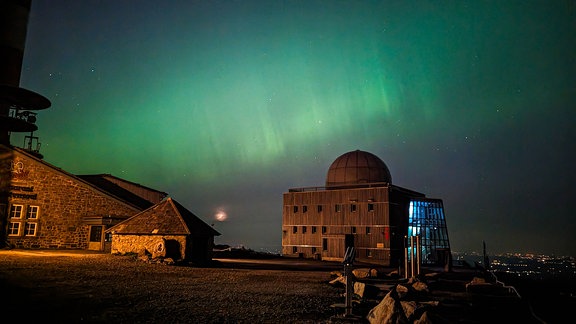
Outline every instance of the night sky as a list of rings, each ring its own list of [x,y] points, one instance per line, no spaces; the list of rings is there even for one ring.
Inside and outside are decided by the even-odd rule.
[[[358,149],[376,154],[389,166],[393,184],[443,199],[452,250],[481,252],[485,240],[488,253],[523,252],[576,256],[575,186],[576,120],[576,6],[573,1],[231,1],[76,1],[33,0],[20,86],[46,96],[53,105],[37,115],[42,154],[46,161],[73,174],[108,173],[167,193],[223,234],[215,242],[276,251],[281,247],[282,194],[292,187],[323,186],[329,165],[341,154]],[[22,134],[12,135],[12,144],[23,146]]]

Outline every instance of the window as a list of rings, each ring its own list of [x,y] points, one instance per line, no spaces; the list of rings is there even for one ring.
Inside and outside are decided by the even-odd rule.
[[[37,219],[38,217],[38,211],[39,207],[37,206],[28,206],[26,215],[26,219]]]
[[[298,206],[293,206],[293,212],[296,213],[298,212]]]
[[[317,248],[316,247],[312,247],[312,252],[314,255],[317,251]]]
[[[366,256],[368,257],[372,257],[373,256],[372,251],[373,250],[366,250]]]
[[[298,251],[297,247],[295,246],[293,246],[292,251],[292,253],[297,253]]]
[[[307,211],[307,206],[303,206],[302,211],[304,213],[308,212]]]
[[[29,222],[25,224],[24,236],[34,236],[36,235],[37,223],[31,222]]]
[[[89,239],[90,242],[100,242],[101,240],[103,230],[103,226],[91,226],[90,230]]]
[[[371,234],[371,228],[370,227],[366,227],[366,234]]]
[[[374,211],[374,204],[370,203],[368,205],[368,211]]]
[[[307,231],[307,228],[308,227],[304,226],[302,228],[302,232],[304,235]]]
[[[312,226],[311,231],[313,234],[317,232],[317,227],[316,226]]]
[[[322,226],[322,230],[321,228],[323,234],[325,234],[327,231],[327,227],[326,226]]]
[[[11,222],[10,221],[8,234],[12,236],[19,236],[20,234],[20,222]]]
[[[350,211],[352,212],[356,212],[357,208],[356,204],[351,204],[350,207]]]
[[[322,208],[323,210],[322,205],[318,205],[317,207],[317,211],[318,213],[322,212]]]
[[[341,205],[340,204],[336,204],[335,207],[335,212],[340,212],[341,210]]]
[[[322,247],[323,251],[327,251],[328,249],[328,243],[326,238],[324,238],[322,242]]]
[[[356,234],[356,227],[354,226],[352,227],[351,228],[351,232],[352,234]]]
[[[408,219],[408,236],[421,235],[421,255],[425,257],[421,260],[423,264],[431,264],[436,261],[429,257],[435,250],[449,247],[448,235],[446,227],[442,200],[436,199],[423,199],[410,200]],[[385,228],[386,233],[388,239],[391,234],[389,228]]]
[[[12,205],[11,208],[10,213],[10,217],[13,218],[22,218],[22,215],[23,205]]]
[[[293,226],[293,233],[297,233],[297,226]]]

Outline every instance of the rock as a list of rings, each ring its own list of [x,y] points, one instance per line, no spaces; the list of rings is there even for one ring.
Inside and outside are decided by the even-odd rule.
[[[359,282],[354,282],[354,294],[360,297],[361,298],[363,298],[366,285],[365,283]]]
[[[143,256],[139,256],[138,260],[145,262],[149,262],[150,260],[150,256],[148,255],[141,255]]]
[[[370,310],[366,318],[371,324],[397,324],[408,323],[408,320],[405,314],[395,289],[392,289],[382,300],[377,306]]]
[[[410,291],[408,287],[400,284],[397,284],[394,290],[396,291],[398,297],[401,299],[405,298],[409,293]]]
[[[337,286],[345,286],[346,284],[346,278],[343,276],[341,275],[330,281],[329,280],[329,284]]]
[[[408,318],[412,317],[419,305],[418,304],[416,301],[402,301],[400,302],[404,313],[407,318]]]
[[[366,268],[357,268],[352,271],[353,275],[357,278],[361,279],[368,278],[374,278],[378,276],[377,270],[376,269]]]
[[[429,291],[428,286],[426,283],[418,281],[418,282],[413,283],[412,286],[413,289],[420,293],[423,292],[428,293]]]

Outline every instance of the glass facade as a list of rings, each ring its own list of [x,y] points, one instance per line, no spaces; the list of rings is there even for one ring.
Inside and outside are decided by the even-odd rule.
[[[437,264],[442,263],[450,252],[450,248],[447,228],[442,200],[438,199],[411,199],[409,207],[408,232],[408,241],[406,242],[408,249],[408,260],[414,254],[412,249],[417,247],[415,242],[412,248],[410,241],[410,237],[418,237],[421,251],[420,258],[422,264]]]

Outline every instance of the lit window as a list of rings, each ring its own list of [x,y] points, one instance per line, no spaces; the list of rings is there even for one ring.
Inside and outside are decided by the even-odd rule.
[[[26,215],[26,219],[37,219],[38,217],[38,211],[39,207],[37,206],[28,206]]]
[[[8,234],[12,236],[19,236],[20,234],[20,222],[11,222],[10,221]]]
[[[10,213],[10,217],[13,218],[22,218],[22,215],[23,205],[12,205],[11,208]]]
[[[27,224],[26,222],[24,233],[27,236],[34,236],[36,235],[37,223],[29,222]]]
[[[370,203],[368,205],[368,211],[374,211],[374,204]]]

